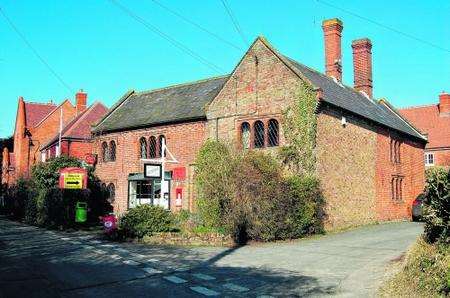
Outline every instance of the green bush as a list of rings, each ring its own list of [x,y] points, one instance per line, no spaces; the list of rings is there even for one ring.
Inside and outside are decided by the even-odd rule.
[[[8,212],[18,219],[23,219],[28,223],[53,228],[62,228],[75,227],[75,204],[79,201],[88,203],[88,223],[98,223],[98,216],[103,215],[112,210],[112,206],[107,201],[108,194],[106,189],[102,187],[99,180],[93,173],[93,168],[88,168],[88,189],[80,190],[63,190],[58,188],[59,170],[65,167],[81,167],[81,162],[76,159],[71,157],[62,156],[48,160],[46,163],[39,163],[32,168],[32,173],[29,180],[19,179],[16,184],[8,188],[5,198]]]
[[[259,151],[232,152],[223,144],[216,142],[209,141],[197,158],[196,181],[197,189],[200,199],[197,203],[200,217],[205,228],[224,228],[232,235],[236,242],[241,243],[249,239],[264,241],[298,238],[306,234],[322,232],[323,206],[323,200],[317,179],[309,175],[291,176],[285,174],[281,165],[272,155]],[[211,184],[207,184],[208,177],[212,177]]]
[[[172,230],[173,226],[173,215],[167,210],[159,206],[145,205],[140,205],[129,210],[120,220],[119,227],[127,237],[137,237],[141,238],[145,236],[150,236],[155,233],[160,232],[168,232]]]
[[[420,237],[416,244],[409,250],[403,268],[390,280],[386,284],[381,290],[382,297],[448,297],[450,293],[450,246],[443,243],[439,243],[429,244]]]
[[[441,241],[450,243],[450,172],[443,168],[432,168],[427,171],[424,203],[425,237],[428,242],[432,243],[436,241]]]
[[[23,178],[19,178],[15,185],[10,186],[6,191],[4,198],[5,205],[4,210],[5,213],[12,216],[13,218],[21,220],[24,218],[27,213],[26,211],[26,207],[32,207],[32,204],[27,203],[31,196],[30,194],[33,188],[31,181]]]
[[[221,143],[208,140],[202,147],[199,152],[196,159],[196,168],[195,181],[198,194],[197,199],[197,210],[202,221],[202,225],[210,227],[219,227],[224,224],[223,220],[225,211],[230,202],[234,192],[233,188],[232,175],[236,168],[235,162],[228,147]]]
[[[63,156],[58,157],[47,160],[45,163],[38,163],[32,167],[32,171],[31,178],[38,189],[48,189],[53,188],[58,186],[59,174],[59,169],[67,167],[81,167],[81,162],[77,159],[73,157],[68,157],[63,155]]]

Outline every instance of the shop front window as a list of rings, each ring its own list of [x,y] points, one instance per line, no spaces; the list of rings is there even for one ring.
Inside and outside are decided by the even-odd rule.
[[[129,208],[135,207],[139,205],[146,204],[161,206],[165,208],[169,208],[168,200],[169,184],[169,180],[165,180],[166,188],[167,190],[163,192],[166,193],[166,197],[162,196],[164,187],[162,186],[161,179],[150,179],[146,180],[129,181]]]

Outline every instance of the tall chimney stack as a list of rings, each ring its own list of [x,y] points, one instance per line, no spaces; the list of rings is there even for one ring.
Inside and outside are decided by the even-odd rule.
[[[373,95],[372,70],[372,51],[371,53],[372,45],[370,39],[366,38],[355,40],[352,42],[353,56],[354,80],[354,88],[358,91],[363,91],[371,99]]]
[[[325,71],[326,75],[336,78],[338,81],[342,81],[342,64],[341,60],[342,56],[341,51],[341,33],[343,29],[343,25],[342,21],[337,18],[332,19],[324,20],[322,26],[324,34],[325,52]]]
[[[439,96],[439,110],[440,114],[443,114],[450,115],[450,94],[447,93],[443,91]]]
[[[80,89],[80,91],[76,93],[76,108],[77,114],[79,114],[83,112],[86,109],[87,105],[87,93],[83,92],[83,89]]]

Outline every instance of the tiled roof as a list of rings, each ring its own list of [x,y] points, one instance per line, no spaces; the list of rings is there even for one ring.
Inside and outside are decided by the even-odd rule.
[[[25,102],[25,111],[26,123],[27,127],[33,127],[35,126],[40,122],[57,107],[55,104],[51,103],[41,103]]]
[[[62,139],[87,140],[91,139],[91,126],[95,124],[105,115],[108,110],[102,103],[96,102],[87,109],[78,115],[67,124],[63,129],[61,135]],[[57,133],[49,142],[41,147],[43,149],[48,147],[54,143],[59,140],[59,133]]]
[[[322,98],[325,102],[351,112],[362,117],[387,127],[420,139],[425,140],[424,136],[407,122],[390,106],[374,100],[370,99],[361,93],[352,88],[337,82],[328,76],[299,63],[299,62],[284,56],[292,65],[316,87],[322,89]]]
[[[205,105],[211,102],[222,88],[229,76],[224,76],[216,78],[139,93],[131,92],[126,94],[111,110],[94,130],[96,133],[161,124],[170,122],[201,118],[205,117]],[[258,37],[254,43],[261,41],[283,62],[300,77],[322,91],[322,101],[348,111],[381,125],[411,136],[422,141],[426,141],[425,137],[402,117],[394,108],[385,102],[380,102],[370,99],[354,89],[337,82],[331,78],[298,62],[283,55],[270,45],[264,37]]]
[[[413,107],[400,109],[399,112],[422,131],[423,133],[427,133],[429,142],[425,148],[429,148],[450,147],[450,115],[440,115],[438,105],[428,105],[430,106]]]
[[[109,114],[95,127],[94,132],[102,132],[143,127],[145,126],[201,119],[206,119],[205,106],[212,101],[228,78],[228,76],[222,76],[204,80],[143,92],[131,92],[124,96],[122,100],[112,108]]]

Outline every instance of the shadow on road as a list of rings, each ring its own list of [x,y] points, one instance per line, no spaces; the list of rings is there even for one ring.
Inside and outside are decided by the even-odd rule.
[[[232,267],[215,265],[218,261],[239,249],[240,247],[226,249],[216,248],[195,248],[151,246],[125,243],[108,248],[97,246],[93,249],[86,249],[86,245],[69,243],[49,234],[44,230],[28,227],[18,224],[12,224],[11,227],[0,226],[0,297],[157,297],[191,297],[202,296],[192,290],[191,287],[203,287],[229,297],[242,297],[262,295],[281,296],[317,296],[334,294],[337,290],[336,283],[328,284],[319,283],[316,278],[289,271],[269,268],[255,268],[243,266]],[[178,284],[168,281],[164,277],[176,276],[184,281]],[[158,271],[155,275],[144,271],[150,267]],[[138,264],[130,265],[123,262],[129,260],[135,260]],[[120,259],[113,259],[111,255],[119,255]]]

